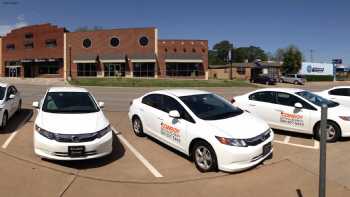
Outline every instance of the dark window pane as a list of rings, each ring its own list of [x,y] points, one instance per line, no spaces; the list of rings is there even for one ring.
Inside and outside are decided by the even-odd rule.
[[[161,110],[161,95],[157,94],[150,94],[152,95],[148,95],[142,99],[142,103],[144,104],[155,108]]]
[[[54,39],[49,39],[45,41],[46,47],[49,48],[56,48],[57,46],[57,41]]]
[[[275,103],[275,99],[274,92],[268,91],[264,91],[266,92],[258,92],[253,94],[249,96],[249,99],[252,100],[263,102],[271,103]]]
[[[345,96],[350,96],[350,89],[346,88],[337,88],[339,89],[334,89],[330,91],[329,92],[330,95]]]
[[[110,44],[112,47],[117,47],[119,44],[119,39],[115,37],[113,37],[112,39],[111,37]]]
[[[148,39],[146,36],[144,36],[140,38],[139,41],[140,45],[144,46],[148,45],[149,40]]]
[[[163,101],[162,110],[167,113],[168,113],[173,110],[177,110],[180,114],[181,118],[190,122],[194,123],[194,120],[192,118],[178,101],[175,100],[175,99],[165,95],[163,95]]]
[[[86,48],[90,48],[92,44],[92,41],[89,39],[84,39],[83,42],[83,46]]]

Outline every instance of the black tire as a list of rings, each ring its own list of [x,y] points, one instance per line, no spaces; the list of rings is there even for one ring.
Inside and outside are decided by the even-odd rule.
[[[328,135],[327,138],[327,142],[335,142],[339,140],[341,136],[341,130],[339,126],[335,123],[331,121],[327,121],[327,129],[328,129],[332,130],[330,127],[333,127],[333,132]],[[314,135],[315,139],[320,140],[320,123],[319,121],[315,127],[314,131]]]
[[[22,101],[20,99],[16,113],[18,113],[18,115],[21,111]]]
[[[145,136],[143,130],[143,126],[142,122],[138,116],[135,116],[132,120],[132,124],[133,130],[136,136],[141,137]]]
[[[299,82],[298,81],[294,81],[294,85],[299,85]]]
[[[217,160],[215,152],[212,147],[211,145],[204,141],[199,141],[194,144],[194,145],[191,152],[193,160],[198,170],[203,173],[207,172],[216,171],[217,169]],[[199,152],[206,153],[206,154],[205,158],[200,158],[200,156]],[[206,159],[205,161],[202,159]]]
[[[8,120],[8,114],[6,110],[3,115],[1,127],[2,129],[6,128],[6,127]]]

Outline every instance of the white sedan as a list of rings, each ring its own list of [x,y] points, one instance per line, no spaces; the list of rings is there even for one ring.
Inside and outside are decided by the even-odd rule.
[[[233,104],[265,120],[273,128],[302,133],[313,134],[317,140],[319,139],[320,129],[321,107],[322,103],[328,105],[327,141],[331,142],[335,142],[341,137],[350,137],[350,109],[335,102],[326,99],[308,91],[299,89],[279,88],[269,88],[267,89],[260,89],[232,99]]]
[[[199,171],[204,172],[212,171],[217,169],[230,172],[245,170],[260,163],[270,156],[272,156],[272,142],[274,134],[266,122],[249,114],[240,109],[233,106],[226,100],[214,94],[208,92],[196,90],[163,90],[159,91],[154,91],[132,101],[129,111],[129,118],[132,123],[134,133],[138,136],[142,136],[146,134],[187,155],[194,160],[195,164]]]
[[[72,87],[55,87],[49,89],[41,102],[33,102],[33,106],[38,109],[38,114],[35,121],[34,128],[34,151],[39,157],[55,160],[77,160],[97,158],[110,154],[112,151],[112,143],[113,139],[112,130],[109,122],[100,109],[104,107],[104,102],[97,103],[93,96],[85,89]]]
[[[1,128],[5,128],[9,119],[14,116],[16,112],[20,112],[21,108],[22,100],[19,91],[12,85],[4,83],[0,83],[0,112]]]
[[[338,86],[330,89],[319,92],[314,92],[317,94],[329,100],[331,100],[339,103],[340,104],[350,107],[350,86]]]

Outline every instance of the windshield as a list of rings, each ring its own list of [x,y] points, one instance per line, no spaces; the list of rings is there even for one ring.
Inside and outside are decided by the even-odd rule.
[[[3,100],[4,98],[5,93],[6,89],[5,87],[0,87],[0,100]]]
[[[90,113],[99,111],[99,109],[96,104],[91,95],[87,92],[48,92],[44,101],[42,109],[43,111],[53,113]]]
[[[321,104],[325,104],[329,107],[334,107],[339,105],[338,103],[328,100],[322,97],[307,91],[300,91],[302,92],[297,92],[296,94],[304,98],[310,102],[316,105],[321,107],[323,105]]]
[[[179,98],[185,103],[185,104],[195,115],[201,119],[206,120],[215,120],[224,119],[236,116],[241,114],[244,112],[240,109],[235,107],[231,104],[222,98],[213,94],[199,94],[201,95],[197,95],[185,96]]]

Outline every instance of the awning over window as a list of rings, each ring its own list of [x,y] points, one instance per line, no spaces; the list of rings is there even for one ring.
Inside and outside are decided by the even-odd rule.
[[[156,62],[155,54],[153,53],[146,53],[144,54],[134,54],[129,56],[129,57],[131,60],[131,62],[136,63],[145,63]]]
[[[188,54],[174,53],[167,53],[165,58],[165,62],[168,63],[203,63],[203,60],[200,54],[195,53],[191,53],[189,52]]]
[[[118,53],[115,53],[111,54],[104,54],[100,55],[100,62],[105,63],[125,63],[126,61],[126,56],[127,55]]]
[[[78,55],[78,56],[74,58],[73,63],[97,63],[97,55],[95,54],[81,54],[83,55]]]

